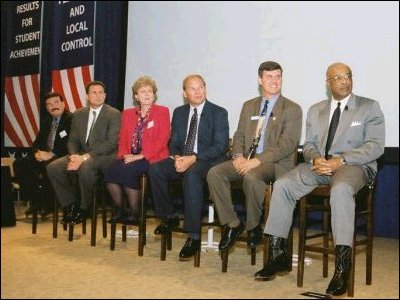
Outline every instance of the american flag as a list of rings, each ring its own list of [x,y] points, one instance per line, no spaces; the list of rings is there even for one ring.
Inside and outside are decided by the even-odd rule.
[[[39,98],[40,74],[29,74],[31,75],[26,75],[10,77],[5,77],[5,99],[4,132],[5,132],[4,143],[5,147],[31,147],[39,130],[39,119],[40,103]]]
[[[93,75],[93,65],[86,65],[73,68],[52,71],[52,90],[57,92],[63,95],[66,100],[66,107],[71,113],[78,109],[86,105],[86,96],[85,87],[88,83],[92,81]]]

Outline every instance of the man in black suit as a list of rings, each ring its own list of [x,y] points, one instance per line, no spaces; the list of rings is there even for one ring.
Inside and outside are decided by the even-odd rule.
[[[43,218],[52,211],[52,204],[54,201],[54,194],[50,184],[49,179],[46,173],[46,167],[49,163],[57,158],[67,154],[67,143],[71,126],[72,114],[65,110],[65,103],[63,97],[59,93],[53,92],[46,94],[44,99],[46,108],[51,117],[44,120],[37,136],[32,146],[33,156],[24,157],[14,161],[14,168],[17,180],[20,185],[21,191],[30,202],[30,206],[25,213],[27,217],[34,209],[38,209]],[[38,188],[42,185],[42,191]]]
[[[206,85],[204,79],[199,75],[189,75],[183,81],[183,94],[188,103],[175,109],[173,113],[170,144],[169,143],[170,157],[150,166],[149,175],[156,215],[163,217],[162,223],[155,229],[155,234],[166,234],[179,224],[178,214],[173,204],[173,200],[168,190],[168,181],[179,178],[183,178],[184,222],[184,229],[189,235],[179,255],[180,260],[187,260],[200,250],[200,239],[201,215],[203,204],[203,183],[206,178],[208,171],[211,167],[224,160],[229,140],[229,132],[228,115],[225,109],[210,102],[206,99]]]

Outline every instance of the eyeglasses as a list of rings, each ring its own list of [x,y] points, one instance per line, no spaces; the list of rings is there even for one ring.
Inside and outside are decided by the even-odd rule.
[[[340,81],[344,79],[345,80],[351,80],[352,78],[352,74],[350,73],[342,75],[336,75],[332,77],[327,79],[328,81],[332,80],[336,81]]]

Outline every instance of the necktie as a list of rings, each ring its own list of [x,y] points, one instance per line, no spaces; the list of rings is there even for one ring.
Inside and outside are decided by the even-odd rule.
[[[187,137],[186,142],[184,146],[183,153],[184,156],[193,154],[194,146],[196,138],[197,124],[197,108],[194,108],[194,113],[192,116],[190,123],[189,131]]]
[[[326,144],[325,153],[325,157],[328,158],[328,153],[331,147],[335,134],[339,121],[341,112],[340,107],[341,103],[339,101],[335,110],[332,117],[329,128],[328,136]]]
[[[93,117],[89,132],[86,143],[86,145],[89,145],[89,142],[91,134],[93,130],[96,119],[96,111],[93,111]]]
[[[58,122],[57,118],[53,118],[51,129],[47,139],[47,143],[48,151],[51,151],[53,149],[54,145],[55,137],[57,130],[58,126]]]
[[[260,115],[261,116],[265,116],[266,114],[269,102],[269,100],[266,100],[264,106]]]
[[[266,100],[264,106],[260,115],[259,122],[257,126],[256,136],[258,137],[257,146],[255,153],[260,153],[262,152],[264,148],[264,145],[265,135],[260,133],[264,127],[264,124],[267,118],[265,118],[267,112],[269,101],[270,100]],[[255,154],[254,152],[253,155]]]

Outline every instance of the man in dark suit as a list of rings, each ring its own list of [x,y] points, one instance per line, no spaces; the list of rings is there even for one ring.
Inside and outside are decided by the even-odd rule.
[[[65,110],[65,104],[62,95],[55,92],[50,92],[44,96],[45,107],[51,118],[46,117],[41,126],[37,137],[32,146],[33,156],[21,158],[14,161],[14,167],[16,178],[20,186],[22,194],[29,200],[30,204],[29,208],[25,213],[27,217],[31,214],[34,209],[37,209],[43,218],[52,211],[54,196],[45,168],[49,163],[58,158],[67,154],[67,143],[71,126],[72,114]],[[42,190],[38,189],[41,184]]]
[[[155,234],[166,234],[179,224],[178,214],[173,205],[173,200],[168,190],[168,181],[179,178],[183,178],[184,222],[184,229],[188,233],[188,237],[179,255],[180,260],[187,260],[200,250],[200,239],[201,217],[204,196],[203,183],[210,168],[216,164],[224,160],[229,138],[229,128],[227,110],[210,102],[206,98],[206,85],[204,79],[199,75],[188,75],[183,82],[183,94],[188,103],[175,109],[173,114],[170,144],[169,143],[170,157],[150,166],[149,175],[156,214],[164,219],[155,230]]]
[[[262,229],[259,223],[262,212],[266,186],[266,182],[275,180],[290,170],[295,166],[298,145],[301,134],[302,116],[301,106],[281,95],[282,79],[282,68],[277,62],[267,61],[260,65],[258,71],[258,81],[262,95],[244,102],[241,112],[238,126],[233,138],[232,155],[232,160],[220,164],[212,168],[207,177],[211,198],[214,202],[221,224],[227,225],[219,245],[219,251],[228,251],[245,228],[233,208],[231,197],[230,181],[242,179],[246,205],[246,214],[247,244],[252,248],[262,241]]]
[[[93,198],[93,188],[97,179],[98,173],[105,165],[113,160],[116,156],[121,114],[118,110],[104,103],[106,96],[104,83],[97,81],[93,81],[87,85],[86,90],[89,106],[76,111],[73,115],[70,137],[68,143],[68,148],[69,154],[52,162],[47,167],[47,171],[55,192],[62,207],[65,208],[63,222],[76,224],[81,222],[87,215],[87,210],[90,206]],[[76,176],[79,187],[79,192],[77,191]],[[80,206],[77,204],[80,199]]]
[[[332,98],[320,102],[310,107],[307,115],[306,134],[303,150],[305,162],[299,165],[275,182],[271,201],[269,214],[264,231],[268,235],[270,251],[267,264],[255,274],[255,280],[273,280],[276,274],[287,271],[288,261],[285,244],[292,224],[293,212],[296,206],[296,201],[313,190],[320,184],[330,184],[331,225],[336,257],[334,274],[325,293],[336,296],[344,294],[347,290],[348,278],[350,270],[353,241],[355,210],[355,202],[353,196],[370,180],[374,177],[377,171],[377,159],[384,153],[385,131],[384,116],[377,101],[352,94],[353,81],[351,68],[342,63],[334,63],[328,67],[326,74],[326,84],[331,92]]]

